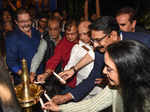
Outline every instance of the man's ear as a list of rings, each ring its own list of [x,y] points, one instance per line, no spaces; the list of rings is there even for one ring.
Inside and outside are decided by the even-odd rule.
[[[132,23],[132,30],[135,32],[136,21],[135,19]]]

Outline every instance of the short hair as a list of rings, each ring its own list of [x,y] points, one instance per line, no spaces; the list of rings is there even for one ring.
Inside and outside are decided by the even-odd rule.
[[[82,23],[83,25],[83,26],[88,28],[88,26],[92,23],[90,21],[86,20],[81,20],[78,25],[79,27]]]
[[[65,25],[65,31],[68,30],[70,30],[72,26],[74,26],[78,27],[78,22],[74,19],[68,19]]]
[[[100,31],[104,31],[105,34],[109,34],[113,31],[117,31],[119,35],[120,28],[119,30],[119,26],[114,18],[110,16],[103,16],[99,18],[90,25],[89,24],[89,29],[92,30]]]
[[[123,7],[125,8],[121,8],[121,9],[117,11],[116,16],[116,17],[119,16],[123,14],[129,14],[129,21],[132,23],[135,19],[136,21],[136,12],[133,8],[129,7]]]
[[[58,18],[54,16],[51,17],[48,19],[48,23],[50,21],[54,21],[58,22],[60,28],[61,24],[61,20]]]
[[[23,8],[18,8],[16,12],[15,20],[16,19],[17,20],[18,19],[18,15],[27,13],[28,14],[30,15],[29,11],[27,9]]]
[[[110,45],[107,47],[107,51],[111,59],[112,59],[116,66],[118,72],[120,85],[121,89],[122,92],[121,92],[123,100],[124,108],[125,109],[124,112],[144,112],[143,107],[146,107],[145,100],[150,102],[149,95],[150,97],[150,68],[150,51],[148,47],[147,47],[143,44],[137,41],[131,40],[124,40]],[[129,103],[130,101],[130,105]]]

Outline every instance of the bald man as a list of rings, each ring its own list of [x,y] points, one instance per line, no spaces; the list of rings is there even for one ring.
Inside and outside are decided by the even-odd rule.
[[[83,21],[79,24],[78,29],[79,35],[79,39],[80,39],[78,44],[74,45],[74,47],[72,49],[70,58],[68,63],[65,67],[64,69],[67,70],[71,68],[79,62],[89,51],[93,53],[94,55],[93,47],[91,45],[90,33],[90,29],[89,31],[88,27],[91,23],[88,21]],[[77,81],[76,86],[78,86],[82,81],[88,77],[90,73],[93,68],[94,63],[92,62],[90,63],[86,66],[79,70],[76,75],[77,77]],[[73,95],[69,92],[63,95],[57,95],[52,98],[53,101],[57,104],[61,104],[73,99]],[[86,99],[90,98],[100,92],[101,88],[96,86],[95,87],[84,99]]]

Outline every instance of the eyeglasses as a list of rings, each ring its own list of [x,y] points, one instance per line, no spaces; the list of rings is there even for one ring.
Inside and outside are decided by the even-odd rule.
[[[92,42],[94,42],[98,43],[106,38],[108,35],[107,34],[101,38],[99,38],[95,39],[91,38]]]
[[[32,22],[30,18],[29,20],[23,20],[17,21],[20,23],[27,23]]]

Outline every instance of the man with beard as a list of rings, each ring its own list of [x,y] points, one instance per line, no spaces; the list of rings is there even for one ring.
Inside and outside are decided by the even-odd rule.
[[[94,66],[88,78],[84,80],[77,86],[68,93],[64,95],[58,95],[54,97],[52,99],[55,103],[60,104],[64,103],[71,100],[78,101],[84,98],[95,86],[95,80],[98,78],[102,78],[103,76],[101,75],[102,69],[104,65],[104,57],[103,53],[105,52],[105,48],[110,44],[117,41],[124,40],[130,40],[128,39],[138,40],[142,42],[148,46],[150,49],[150,35],[144,33],[138,32],[124,32],[120,33],[119,31],[119,27],[115,19],[111,17],[107,16],[104,16],[98,19],[89,26],[91,33],[92,40],[94,45],[97,49],[95,52],[95,54],[90,52],[85,55],[76,65],[69,70],[67,70],[59,74],[62,78],[66,80],[70,78],[75,73],[81,69],[81,68],[89,63],[94,60]],[[95,56],[95,60],[94,58]],[[62,100],[63,99],[65,100]]]
[[[109,82],[107,86],[93,98],[76,103],[70,103],[58,106],[51,101],[47,102],[43,107],[44,109],[56,111],[67,112],[100,112],[104,109],[111,105],[112,105],[112,112],[149,112],[150,110],[149,106],[150,104],[150,79],[149,81],[150,75],[149,67],[150,65],[150,52],[148,47],[141,43],[133,40],[124,40],[108,45],[104,54],[105,68],[104,66],[103,72],[107,77]]]
[[[6,38],[6,60],[9,68],[14,75],[14,83],[17,84],[20,82],[20,75],[22,74],[21,65],[21,61],[24,57],[27,61],[28,71],[30,68],[32,58],[37,50],[40,40],[40,33],[31,27],[32,22],[31,19],[30,15],[28,11],[24,9],[18,9],[16,17],[16,22],[17,26],[18,26],[14,32],[7,37]],[[38,71],[38,73],[41,73],[42,71],[42,66],[41,66]]]

